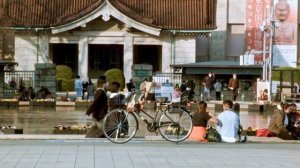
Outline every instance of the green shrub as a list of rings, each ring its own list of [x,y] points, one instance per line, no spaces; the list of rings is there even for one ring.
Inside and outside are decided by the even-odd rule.
[[[74,90],[74,85],[75,79],[66,79],[62,80],[62,91],[74,91],[75,89]]]
[[[71,68],[67,66],[63,65],[59,65],[57,66],[56,67],[56,78],[59,79],[57,78],[66,79],[72,79],[73,73]]]
[[[282,67],[276,70],[298,70],[294,72],[294,82],[300,82],[300,70],[296,69],[298,68],[286,67]],[[282,77],[283,81],[288,82],[292,81],[291,80],[291,72],[289,71],[282,71]],[[280,79],[280,71],[273,71],[273,75],[272,80],[279,81]]]
[[[73,91],[74,89],[74,79],[72,79],[73,73],[71,68],[67,66],[63,65],[59,65],[57,66],[56,67],[56,73],[57,89],[60,91]],[[72,80],[73,82],[73,83],[71,82]]]
[[[123,72],[119,69],[111,69],[107,71],[106,70],[105,74],[104,74],[109,82],[110,87],[111,85],[111,83],[117,81],[115,82],[119,82],[121,86],[121,90],[123,90],[125,86],[125,78]]]

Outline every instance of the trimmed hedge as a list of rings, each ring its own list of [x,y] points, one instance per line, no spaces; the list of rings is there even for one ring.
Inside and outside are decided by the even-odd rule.
[[[109,86],[111,86],[111,83],[117,81],[115,82],[119,82],[121,86],[120,85],[120,89],[123,90],[125,87],[125,78],[123,72],[119,69],[111,69],[107,71],[106,71],[104,75],[106,76],[107,80],[108,82],[109,80]],[[110,88],[109,89],[110,91]]]
[[[57,88],[60,91],[74,91],[74,83],[75,79],[72,79],[73,73],[71,68],[67,66],[62,65],[58,65],[57,67],[56,65],[56,72]]]
[[[74,85],[75,79],[64,79],[58,78],[57,81],[58,89],[61,91],[74,91],[75,89],[74,90]]]
[[[59,65],[57,66],[56,67],[56,78],[59,79],[57,78],[66,79],[72,79],[73,73],[71,68],[67,66],[63,65]]]
[[[288,67],[282,67],[277,70],[297,70],[299,71],[295,71],[294,74],[294,81],[296,82],[300,82],[300,70],[296,68]],[[283,81],[288,82],[290,82],[291,78],[291,73],[288,71],[283,71],[282,74]],[[272,80],[279,81],[280,79],[280,72],[278,71],[273,71],[273,73]]]

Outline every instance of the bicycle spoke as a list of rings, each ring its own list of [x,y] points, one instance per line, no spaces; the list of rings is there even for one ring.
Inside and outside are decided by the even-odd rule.
[[[109,141],[116,143],[124,143],[128,141],[133,138],[138,128],[137,121],[134,114],[123,111],[123,109],[116,109],[109,112],[106,116],[105,115],[103,127],[104,125],[104,134]]]
[[[173,113],[165,112],[161,117],[159,121],[159,130],[162,136],[166,139],[173,142],[178,142],[183,140],[187,138],[191,132],[192,126],[192,121],[190,116],[187,112],[183,111],[179,113]]]

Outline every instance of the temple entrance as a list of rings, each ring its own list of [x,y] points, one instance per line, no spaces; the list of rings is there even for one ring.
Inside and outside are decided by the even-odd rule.
[[[95,78],[94,77],[99,77],[99,74],[104,74],[105,72],[106,71],[110,69],[115,68],[123,70],[123,45],[108,45],[90,44],[88,49],[89,53],[89,77]]]
[[[153,65],[153,71],[156,72],[161,72],[162,66],[162,46],[160,45],[134,45],[134,55],[133,64],[149,64]]]
[[[57,65],[66,65],[70,67],[73,70],[74,74],[77,74],[78,70],[78,45],[76,44],[50,44],[50,50],[49,55],[51,60]]]

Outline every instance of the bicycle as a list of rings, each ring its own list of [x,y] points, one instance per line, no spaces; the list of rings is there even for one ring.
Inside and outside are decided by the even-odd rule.
[[[120,103],[120,107],[109,112],[105,117],[103,121],[103,131],[106,138],[110,141],[114,143],[125,143],[131,140],[135,135],[139,127],[139,123],[137,117],[146,123],[148,132],[155,132],[159,130],[160,135],[165,139],[171,142],[179,142],[185,140],[191,133],[193,127],[192,123],[192,119],[190,113],[186,109],[179,106],[165,103],[166,99],[159,101],[155,116],[153,117],[144,111],[141,107],[141,103],[135,103],[132,110],[127,110],[124,101]],[[144,118],[141,114],[142,114],[148,117],[150,121]]]

